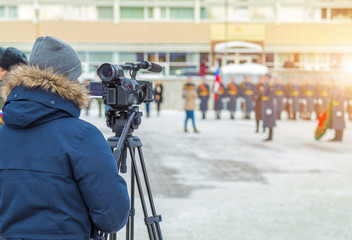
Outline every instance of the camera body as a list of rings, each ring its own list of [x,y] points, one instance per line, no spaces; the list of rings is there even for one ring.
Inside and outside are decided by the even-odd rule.
[[[154,99],[154,95],[151,81],[140,81],[135,79],[137,71],[143,68],[145,62],[134,64],[136,63],[127,63],[124,65],[116,65],[108,63],[105,63],[100,66],[97,71],[98,76],[100,77],[102,81],[101,83],[93,82],[90,83],[89,88],[91,95],[96,96],[102,96],[105,105],[107,105],[115,109],[123,109],[133,105],[138,105],[144,102],[152,102]],[[124,75],[124,70],[129,70],[130,72],[131,78],[126,78]]]

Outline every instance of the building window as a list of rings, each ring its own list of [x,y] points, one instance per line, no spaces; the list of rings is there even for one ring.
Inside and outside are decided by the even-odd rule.
[[[181,19],[179,20],[186,19],[194,19],[194,9],[192,8],[170,8],[170,19]]]
[[[305,8],[301,7],[282,7],[281,9],[280,7],[279,17],[280,15],[280,20],[284,22],[301,22],[306,20],[306,15]]]
[[[197,54],[193,53],[170,53],[170,62],[184,62],[193,63],[197,62]]]
[[[166,53],[164,52],[160,52],[159,55],[159,62],[166,62]]]
[[[250,10],[251,19],[253,20],[266,21],[273,21],[274,19],[274,8],[270,7],[252,7]]]
[[[250,20],[250,16],[249,9],[248,7],[237,7],[235,8],[231,8],[229,9],[228,18],[231,20],[244,22],[242,21],[248,21]]]
[[[86,62],[86,53],[84,52],[77,52],[77,54],[79,58],[81,61],[82,62]]]
[[[196,66],[191,66],[183,65],[181,66],[170,66],[170,75],[198,75],[197,68]]]
[[[148,7],[147,10],[147,15],[148,19],[153,19],[154,17],[154,9],[152,7]]]
[[[113,18],[113,7],[99,7],[97,8],[98,12],[98,19],[101,20],[112,20]]]
[[[144,8],[140,7],[121,7],[120,9],[120,13],[121,19],[144,19]]]
[[[322,8],[321,11],[321,18],[323,19],[327,19],[327,8]]]
[[[274,53],[266,53],[265,55],[265,59],[266,65],[267,67],[272,68],[274,67]]]
[[[154,53],[149,53],[147,54],[148,56],[148,61],[155,62],[156,62],[156,54]]]
[[[207,7],[209,8],[204,8],[206,12],[207,19],[222,21],[225,20],[225,11],[224,7]]]
[[[200,18],[203,19],[207,19],[207,13],[206,8],[201,8],[201,14]]]
[[[73,6],[72,9],[72,19],[75,20],[80,20],[81,18],[81,10],[80,6]]]
[[[121,52],[119,55],[120,64],[123,64],[127,62],[134,62],[144,60],[144,53],[133,53]]]
[[[17,6],[0,6],[0,19],[18,19],[18,11]]]
[[[352,18],[352,9],[331,9],[331,19],[334,20],[351,20]]]
[[[5,7],[4,6],[0,6],[0,18],[5,18]]]
[[[161,19],[166,19],[167,17],[167,9],[164,7],[159,10],[161,11],[160,14]]]
[[[89,52],[89,62],[100,63],[108,62],[112,62],[113,58],[113,56],[112,52]]]

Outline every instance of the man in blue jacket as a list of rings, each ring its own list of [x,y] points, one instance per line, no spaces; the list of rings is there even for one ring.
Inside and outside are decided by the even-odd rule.
[[[98,230],[109,233],[116,232],[124,226],[128,218],[129,206],[129,199],[125,181],[118,173],[117,165],[108,144],[99,130],[92,125],[79,119],[80,109],[88,107],[89,101],[87,90],[76,81],[82,72],[80,60],[74,50],[66,43],[53,37],[39,37],[34,44],[29,60],[29,65],[22,65],[11,70],[3,81],[0,94],[6,99],[3,109],[3,119],[5,123],[0,129],[0,236],[9,240],[26,239],[63,239],[86,240]]]

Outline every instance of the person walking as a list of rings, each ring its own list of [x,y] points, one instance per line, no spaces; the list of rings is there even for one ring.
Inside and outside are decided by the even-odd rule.
[[[269,133],[268,137],[263,141],[272,141],[273,139],[273,129],[276,125],[276,107],[274,102],[275,96],[275,88],[272,82],[271,81],[271,76],[270,74],[266,74],[264,78],[265,84],[263,94],[263,127],[269,129]]]
[[[1,154],[0,165],[0,236],[6,239],[66,239],[85,240],[98,238],[98,230],[108,233],[116,232],[126,224],[129,214],[129,198],[126,183],[118,173],[118,167],[109,145],[100,131],[91,124],[79,119],[81,109],[89,106],[90,99],[86,88],[77,81],[82,72],[82,66],[77,54],[68,44],[54,37],[38,37],[31,51],[28,65],[21,65],[11,70],[3,81],[1,88],[1,95],[5,100],[3,111],[3,119],[5,123],[0,129],[0,150]]]
[[[162,80],[158,80],[157,82],[156,80],[156,85],[154,90],[155,94],[155,102],[157,105],[157,116],[160,116],[160,106],[162,102],[163,98],[163,87],[161,81]]]
[[[197,133],[199,132],[196,127],[195,122],[194,112],[195,108],[195,99],[199,98],[198,97],[195,85],[193,83],[192,78],[190,75],[187,80],[187,82],[184,86],[183,90],[183,94],[185,101],[185,103],[184,108],[186,113],[186,117],[184,125],[184,132],[188,133],[187,127],[187,123],[189,119],[191,119],[193,127],[195,133]]]
[[[206,113],[208,109],[208,102],[210,95],[210,89],[209,84],[206,83],[206,80],[204,76],[202,79],[202,81],[198,86],[198,95],[200,99],[200,110],[202,113],[202,119],[206,119]]]

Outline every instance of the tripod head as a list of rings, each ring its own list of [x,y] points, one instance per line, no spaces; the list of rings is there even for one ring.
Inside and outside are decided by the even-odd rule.
[[[141,123],[141,118],[143,113],[139,111],[139,106],[129,106],[126,108],[120,109],[116,109],[110,108],[106,114],[106,118],[107,126],[112,129],[116,136],[109,137],[108,140],[110,147],[113,151],[114,156],[118,166],[121,173],[127,173],[127,166],[126,162],[127,156],[127,150],[125,146],[125,143],[127,136],[132,136],[132,133],[138,128]]]
[[[123,108],[119,109],[109,108],[106,114],[106,122],[108,127],[112,129],[112,130],[115,134],[115,136],[121,136],[121,135],[128,120],[132,113],[135,113],[128,129],[128,135],[132,134],[133,131],[137,129],[141,123],[141,118],[143,114],[143,113],[139,111],[139,107],[137,106],[128,106],[127,108]]]

